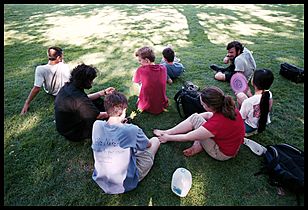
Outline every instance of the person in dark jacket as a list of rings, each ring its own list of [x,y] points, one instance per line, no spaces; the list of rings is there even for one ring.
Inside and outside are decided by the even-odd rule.
[[[71,74],[70,81],[63,86],[56,97],[55,102],[55,114],[56,128],[59,133],[67,139],[73,141],[80,141],[92,137],[92,127],[95,120],[108,118],[108,114],[105,111],[103,99],[102,97],[113,92],[116,88],[109,87],[100,91],[87,95],[83,89],[91,89],[93,81],[97,75],[97,68],[83,64],[81,64],[74,68]]]

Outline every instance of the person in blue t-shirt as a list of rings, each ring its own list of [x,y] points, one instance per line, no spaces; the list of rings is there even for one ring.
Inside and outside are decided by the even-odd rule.
[[[104,102],[104,106],[109,116],[108,121],[96,120],[93,125],[92,140],[92,147],[94,159],[94,170],[92,176],[93,180],[100,186],[105,193],[110,194],[120,194],[135,189],[140,181],[148,174],[153,165],[155,155],[158,150],[160,143],[157,137],[148,138],[138,126],[131,124],[125,123],[126,118],[125,117],[128,104],[127,98],[121,93],[116,91],[111,94],[106,96]]]
[[[174,79],[175,79],[181,75],[185,71],[185,67],[180,63],[179,64],[179,59],[175,57],[175,53],[171,47],[166,47],[162,52],[163,58],[161,62],[161,64],[165,65],[167,69],[167,82],[168,84],[172,84]]]

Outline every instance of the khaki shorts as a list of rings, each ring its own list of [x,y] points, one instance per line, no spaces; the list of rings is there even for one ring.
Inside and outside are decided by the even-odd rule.
[[[215,142],[215,141],[210,138],[209,139],[201,141],[199,141],[205,151],[213,158],[217,160],[221,160],[222,161],[232,158],[231,156],[227,156],[220,151],[219,147]],[[189,118],[190,124],[191,122],[194,128],[195,129],[196,129],[203,125],[206,120],[202,117],[196,113],[192,115]]]
[[[136,156],[136,166],[139,174],[139,178],[138,181],[140,182],[148,173],[153,165],[154,161],[154,155],[147,149],[144,151],[137,151]]]

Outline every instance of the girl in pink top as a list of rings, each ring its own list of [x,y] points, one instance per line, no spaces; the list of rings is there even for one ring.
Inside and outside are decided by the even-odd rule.
[[[153,132],[159,139],[162,144],[168,141],[176,141],[180,142],[189,141],[194,141],[193,145],[189,148],[184,150],[183,152],[185,156],[192,156],[204,150],[214,159],[222,161],[227,160],[236,156],[244,140],[245,130],[244,123],[240,113],[236,108],[234,100],[231,96],[225,96],[222,90],[217,87],[211,87],[203,89],[200,98],[201,103],[207,112],[204,112],[199,114],[195,113],[174,127],[167,130],[159,130],[155,129]]]
[[[140,111],[146,111],[153,114],[159,114],[164,111],[164,110],[168,105],[168,99],[166,95],[166,88],[167,70],[165,66],[156,64],[154,63],[155,59],[154,53],[152,49],[148,47],[141,47],[135,54],[141,66],[137,69],[133,78],[133,82],[139,84],[141,88],[140,89],[139,97],[137,102],[137,106]]]

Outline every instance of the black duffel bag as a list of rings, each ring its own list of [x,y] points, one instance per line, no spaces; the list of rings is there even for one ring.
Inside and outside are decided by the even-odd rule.
[[[206,111],[202,105],[200,101],[200,95],[201,93],[198,86],[189,81],[186,81],[184,85],[179,91],[175,94],[174,99],[176,103],[176,107],[179,114],[181,118],[185,119],[194,113],[201,113]]]
[[[284,62],[286,63],[282,63],[280,67],[280,75],[281,75],[286,78],[296,83],[300,83],[304,82],[304,70],[303,68],[295,67],[297,66]]]

